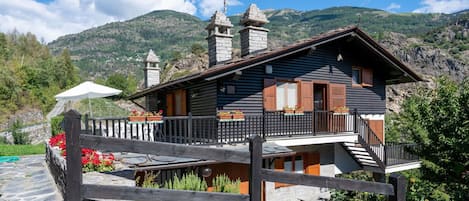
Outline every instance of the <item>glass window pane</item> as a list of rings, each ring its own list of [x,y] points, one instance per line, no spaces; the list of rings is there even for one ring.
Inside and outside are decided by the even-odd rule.
[[[288,83],[281,82],[277,82],[276,95],[276,104],[277,110],[283,110],[283,107],[286,106],[285,97],[285,88],[287,84]]]
[[[175,113],[176,115],[180,115],[182,111],[181,112],[182,106],[182,98],[180,93],[175,93]]]
[[[293,166],[291,159],[291,157],[286,157],[284,161],[284,171],[287,172],[291,172],[293,171],[292,167],[293,169],[292,164]]]
[[[287,92],[288,97],[288,101],[287,105],[294,108],[297,104],[297,84],[295,83],[288,83],[288,88]]]
[[[301,156],[296,156],[295,161],[295,171],[293,172],[298,173],[304,173],[303,161]]]
[[[352,72],[352,82],[355,84],[360,84],[361,82],[360,74],[360,70],[358,69],[353,69]]]

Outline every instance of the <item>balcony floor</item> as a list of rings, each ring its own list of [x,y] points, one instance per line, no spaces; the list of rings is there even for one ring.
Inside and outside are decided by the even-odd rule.
[[[282,136],[266,137],[266,142],[273,142],[279,145],[284,146],[297,146],[306,145],[321,144],[332,143],[353,142],[357,142],[357,134],[350,132],[344,132],[342,133],[328,133],[313,135],[312,134],[308,135],[302,135]]]

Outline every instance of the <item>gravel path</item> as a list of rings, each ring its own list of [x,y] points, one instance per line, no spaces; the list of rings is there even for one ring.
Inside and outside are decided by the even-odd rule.
[[[57,188],[44,160],[44,155],[34,155],[21,157],[20,160],[13,163],[0,163],[0,201],[58,201],[63,200]]]

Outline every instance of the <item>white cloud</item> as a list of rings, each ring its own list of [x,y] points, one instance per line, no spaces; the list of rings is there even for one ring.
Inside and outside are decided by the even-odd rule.
[[[396,10],[397,10],[401,8],[401,5],[400,5],[396,3],[393,2],[385,9],[389,11]]]
[[[198,6],[200,10],[201,15],[205,17],[210,17],[216,11],[222,11],[224,6],[224,1],[220,0],[200,0],[200,3],[199,1]],[[240,1],[236,0],[227,0],[227,5],[229,6],[233,6],[242,5],[242,3]]]
[[[413,11],[413,12],[418,13],[451,13],[463,10],[469,8],[469,0],[424,0],[419,3],[423,5],[423,6]]]
[[[154,10],[170,9],[191,14],[195,14],[197,11],[195,4],[195,0],[97,0],[54,0],[48,4],[39,3],[34,0],[0,0],[0,32],[8,32],[15,29],[21,32],[30,32],[43,39],[47,42],[51,41],[62,35],[79,32],[89,28],[101,25],[112,21],[125,20],[141,15]]]

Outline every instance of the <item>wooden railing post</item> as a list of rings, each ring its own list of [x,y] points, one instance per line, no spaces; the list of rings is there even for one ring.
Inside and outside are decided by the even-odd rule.
[[[389,201],[405,201],[406,199],[406,180],[405,176],[396,173],[392,173],[389,178],[389,183],[393,185],[394,189],[394,195],[389,196]]]
[[[91,134],[89,128],[89,115],[87,114],[85,114],[84,119],[85,130],[87,134]]]
[[[192,129],[193,125],[193,121],[192,114],[190,111],[188,114],[188,125],[187,123],[188,128],[187,133],[188,131],[188,138],[187,140],[188,144],[194,144],[195,140],[193,140],[193,136],[192,135],[193,131]]]
[[[358,133],[358,127],[357,122],[358,118],[357,120],[358,115],[358,111],[356,107],[354,110],[354,133]]]
[[[81,201],[82,199],[81,191],[82,183],[82,177],[81,154],[80,142],[81,122],[81,116],[78,112],[74,110],[69,110],[65,115],[64,120],[65,124],[66,142],[66,178],[66,184],[65,201]]]
[[[262,118],[263,121],[262,126],[262,138],[265,139],[266,135],[266,117],[265,108],[263,109]]]
[[[250,172],[249,187],[250,201],[261,201],[261,195],[262,191],[261,186],[262,186],[261,173],[260,174],[262,167],[262,143],[263,141],[261,137],[257,135],[250,137],[249,141],[250,159]]]

